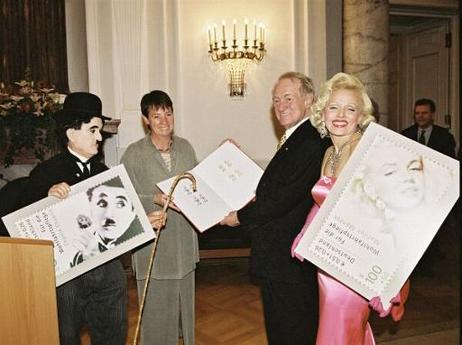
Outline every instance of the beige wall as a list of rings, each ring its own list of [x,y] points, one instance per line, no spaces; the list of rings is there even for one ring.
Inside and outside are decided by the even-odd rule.
[[[235,138],[242,146],[243,150],[262,165],[266,165],[273,155],[277,140],[270,113],[271,89],[277,77],[288,70],[298,70],[312,76],[317,87],[327,78],[327,68],[331,74],[341,69],[341,38],[329,38],[329,48],[326,42],[326,23],[332,20],[341,25],[339,16],[326,20],[333,8],[338,10],[342,7],[340,1],[302,0],[236,0],[232,2],[219,0],[85,0],[86,32],[88,58],[89,90],[102,97],[104,112],[108,115],[122,120],[119,133],[106,144],[106,154],[110,165],[116,164],[127,146],[144,135],[139,113],[139,100],[143,94],[153,89],[163,89],[170,93],[174,101],[176,122],[176,133],[190,140],[197,152],[199,159],[203,158],[226,138]],[[246,75],[248,94],[242,99],[236,100],[228,98],[226,89],[227,79],[226,73],[211,62],[207,54],[207,26],[214,23],[220,26],[222,18],[230,25],[234,17],[242,24],[246,16],[252,24],[253,19],[265,24],[267,29],[267,56],[261,65],[250,67]]]

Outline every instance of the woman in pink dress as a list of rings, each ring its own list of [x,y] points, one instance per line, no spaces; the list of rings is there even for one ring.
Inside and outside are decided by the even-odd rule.
[[[334,145],[327,149],[322,165],[321,178],[313,188],[312,193],[315,203],[307,218],[307,224],[311,222],[361,138],[362,133],[370,122],[375,121],[372,115],[373,107],[362,83],[356,77],[343,73],[338,73],[323,85],[316,103],[312,106],[310,120],[317,129],[322,137],[329,135]],[[407,298],[410,283],[405,284],[400,293],[391,302],[391,307],[384,311],[380,298],[375,296],[370,302],[319,268],[318,274],[319,296],[319,324],[316,345],[374,345],[375,341],[368,320],[371,308],[375,310],[383,317],[390,314],[396,322],[401,318],[404,312],[404,303]],[[294,250],[303,234],[303,230],[296,238],[292,247],[292,256],[296,256]]]

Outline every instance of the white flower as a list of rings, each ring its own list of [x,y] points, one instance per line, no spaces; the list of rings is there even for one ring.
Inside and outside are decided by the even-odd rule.
[[[30,84],[25,80],[23,80],[19,82],[15,82],[15,84],[20,86],[22,87],[24,87]]]
[[[11,109],[14,105],[10,102],[11,103],[8,103],[0,105],[0,107],[6,110],[7,110]]]
[[[30,96],[30,98],[34,103],[38,102],[41,98],[42,97],[37,94],[34,94]]]
[[[55,90],[52,88],[48,88],[50,89],[42,88],[44,89],[40,89],[40,91],[47,94]]]

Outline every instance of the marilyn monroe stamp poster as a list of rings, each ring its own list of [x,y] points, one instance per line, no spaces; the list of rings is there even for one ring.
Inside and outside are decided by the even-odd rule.
[[[367,299],[380,295],[384,305],[396,295],[409,276],[459,197],[459,162],[401,135],[378,124],[371,123],[314,219],[305,232],[295,251]]]
[[[54,244],[54,253],[56,284],[58,286],[142,244],[154,238],[155,234],[153,230],[123,165],[119,165],[95,176],[72,186],[69,196],[63,200],[55,197],[47,197],[8,215],[2,218],[11,236],[23,238],[52,240]]]

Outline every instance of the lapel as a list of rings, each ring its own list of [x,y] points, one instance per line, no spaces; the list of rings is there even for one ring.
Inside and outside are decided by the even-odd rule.
[[[439,136],[437,132],[438,130],[436,126],[437,125],[433,125],[432,130],[429,137],[427,144],[427,146],[432,147],[433,147],[434,143],[435,144],[437,143],[433,141],[437,141]]]
[[[278,165],[285,161],[288,157],[292,157],[296,149],[299,148],[301,144],[310,134],[309,132],[311,127],[311,124],[309,120],[307,120],[299,126],[285,142],[279,150],[275,154],[273,158],[269,163],[265,171],[270,171]]]
[[[412,139],[416,141],[418,141],[417,132],[418,134],[418,129],[417,125],[414,125],[412,129],[411,136]]]
[[[87,178],[82,178],[82,172],[76,161],[74,156],[66,149],[63,153],[63,158],[61,162],[61,166],[60,168],[64,171],[67,176],[72,176],[73,184],[79,182]],[[90,160],[90,177],[94,176],[105,170],[103,165],[98,161],[100,157],[94,156]]]
[[[308,131],[311,125],[310,121],[308,120],[307,120],[299,126],[289,137],[282,146],[276,153],[274,157],[275,158],[279,156],[283,156],[289,154],[292,150],[296,149],[305,138],[308,134]]]
[[[75,162],[75,158],[66,148],[63,154],[63,158],[62,162],[61,169],[72,178],[74,183],[78,182],[82,180],[82,172],[77,164],[76,160]],[[92,168],[91,172],[92,170],[93,172],[93,166]]]

